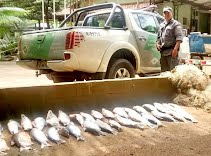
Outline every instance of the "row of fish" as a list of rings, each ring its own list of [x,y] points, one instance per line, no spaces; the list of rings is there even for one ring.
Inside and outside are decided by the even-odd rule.
[[[90,132],[96,135],[106,135],[109,133],[116,135],[118,131],[122,131],[122,126],[134,127],[135,128],[143,129],[147,127],[152,128],[157,128],[164,125],[160,120],[164,120],[173,122],[177,123],[179,120],[186,123],[191,122],[196,123],[197,121],[188,113],[179,106],[175,104],[171,103],[154,103],[152,104],[145,104],[142,106],[134,106],[133,108],[119,107],[114,108],[112,112],[102,107],[102,112],[94,110],[91,111],[91,114],[81,112],[77,114],[70,114],[69,116],[64,112],[60,110],[58,112],[58,118],[50,109],[47,114],[46,120],[42,117],[38,117],[32,121],[28,117],[21,113],[21,120],[20,124],[14,120],[9,120],[7,125],[8,129],[12,136],[11,141],[11,146],[15,145],[20,148],[20,151],[31,149],[32,143],[31,138],[41,144],[41,148],[45,148],[43,147],[52,145],[48,141],[50,140],[58,144],[67,142],[65,140],[61,139],[60,135],[69,138],[70,134],[78,140],[84,141],[85,139],[80,129],[73,121],[77,121],[84,131]],[[5,151],[10,150],[3,138],[2,134],[3,128],[0,123],[0,155],[6,154]],[[47,129],[44,127],[48,127]]]

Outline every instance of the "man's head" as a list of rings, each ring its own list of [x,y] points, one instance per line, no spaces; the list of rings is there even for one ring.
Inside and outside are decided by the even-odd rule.
[[[170,21],[173,17],[173,12],[172,8],[167,6],[168,7],[164,7],[163,10],[163,14],[166,21]]]

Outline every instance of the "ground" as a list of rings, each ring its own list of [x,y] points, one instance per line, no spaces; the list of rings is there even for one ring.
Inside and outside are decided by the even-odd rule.
[[[67,156],[71,155],[78,156],[89,156],[93,155],[100,156],[98,155],[109,156],[143,156],[170,156],[168,155],[177,156],[191,156],[189,155],[198,156],[206,156],[210,155],[211,151],[211,114],[204,112],[203,110],[189,107],[182,107],[194,116],[198,121],[198,123],[175,123],[163,122],[165,126],[157,129],[148,129],[142,130],[130,128],[123,127],[123,132],[120,132],[116,135],[109,134],[106,136],[95,136],[88,133],[82,132],[86,139],[84,142],[78,142],[72,137],[69,139],[64,139],[68,142],[62,145],[58,145],[51,143],[54,147],[48,147],[41,150],[39,145],[36,143],[32,146],[38,149],[37,150],[24,152],[19,152],[18,148],[12,146],[9,152],[8,150],[8,155],[14,155],[25,156],[30,155],[35,156],[39,155],[48,156],[52,155],[57,156]],[[26,70],[16,66],[14,62],[10,63],[0,63],[0,70],[1,74],[0,81],[0,88],[27,85],[40,85],[51,84],[53,83],[43,76],[36,78],[34,75],[34,71]],[[6,125],[7,121],[2,121],[4,128],[3,134],[9,146],[11,136],[8,132]]]

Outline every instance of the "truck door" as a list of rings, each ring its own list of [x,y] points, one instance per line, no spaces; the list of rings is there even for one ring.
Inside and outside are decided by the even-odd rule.
[[[133,17],[137,25],[138,26],[134,27],[134,31],[140,54],[143,62],[144,67],[147,67],[145,68],[149,73],[150,71],[154,72],[154,70],[159,70],[160,64],[159,59],[160,61],[160,53],[157,51],[156,46],[157,34],[158,28],[156,23],[155,18],[153,15],[144,13],[133,13]],[[154,67],[158,67],[157,69]]]

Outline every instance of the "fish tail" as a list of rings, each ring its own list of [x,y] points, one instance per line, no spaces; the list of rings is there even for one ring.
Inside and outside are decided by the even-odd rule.
[[[145,126],[140,124],[136,124],[135,126],[140,129],[142,130],[146,127]]]
[[[113,135],[117,135],[118,132],[114,130],[113,130],[111,132]]]
[[[77,137],[77,141],[81,141],[79,140],[83,141],[86,139],[81,135]]]
[[[104,132],[100,131],[99,132],[98,131],[99,135],[105,136],[108,135]]]
[[[67,143],[66,142],[66,141],[61,139],[59,142],[61,144]]]
[[[149,127],[154,129],[159,127],[157,126],[159,125],[150,124],[148,124]]]
[[[51,147],[53,145],[50,145],[50,144],[46,142],[47,143],[42,143],[41,145],[41,149],[43,149],[45,147]]]
[[[0,156],[4,156],[8,154],[2,151],[0,151]]]

